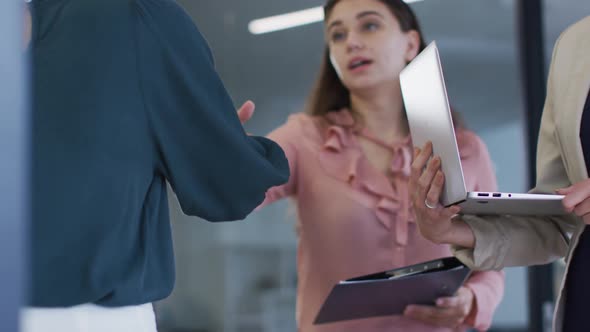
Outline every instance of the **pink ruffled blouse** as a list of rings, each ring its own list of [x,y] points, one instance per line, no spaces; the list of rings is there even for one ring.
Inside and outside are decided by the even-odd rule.
[[[334,285],[342,280],[451,255],[449,247],[432,243],[422,237],[416,227],[408,190],[408,181],[412,156],[412,147],[409,137],[398,144],[388,147],[394,155],[388,176],[376,169],[365,156],[358,142],[359,134],[367,137],[365,132],[356,127],[352,115],[345,109],[320,118],[302,114],[291,115],[286,124],[267,135],[284,149],[291,168],[291,179],[284,185],[270,189],[262,206],[282,198],[291,197],[295,201],[298,215],[296,228],[298,233],[298,281],[296,317],[300,331],[307,332],[447,331],[402,316],[382,317],[318,325],[312,325],[321,305]],[[479,137],[467,130],[458,130],[457,137],[467,188],[471,191],[496,191],[496,181],[488,151]],[[465,285],[474,291],[476,305],[465,323],[481,331],[490,327],[494,311],[503,296],[504,276],[502,272],[475,272]]]

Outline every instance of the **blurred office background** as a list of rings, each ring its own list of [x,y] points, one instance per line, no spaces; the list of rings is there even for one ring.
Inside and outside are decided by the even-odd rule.
[[[437,40],[440,49],[451,103],[463,116],[468,127],[477,132],[487,144],[495,164],[500,191],[526,191],[531,185],[530,147],[537,143],[530,138],[541,110],[533,101],[542,98],[547,69],[554,41],[565,27],[590,13],[590,0],[425,0],[410,4],[419,16],[427,41]],[[177,267],[177,286],[169,298],[155,305],[161,332],[217,331],[222,332],[276,331],[285,332],[295,331],[296,243],[294,214],[289,202],[281,202],[254,213],[242,222],[214,224],[183,215],[172,193],[170,199]],[[257,107],[255,116],[247,125],[247,132],[265,134],[285,121],[289,114],[301,111],[319,66],[323,43],[323,28],[321,22],[257,36],[248,32],[248,23],[254,19],[320,6],[323,0],[208,0],[179,0],[194,19],[212,47],[218,69],[237,106],[247,99],[255,100]],[[551,318],[552,298],[563,267],[558,263],[541,269],[511,268],[506,270],[506,293],[494,319],[493,331],[546,331]],[[24,140],[22,118],[11,117],[11,112],[1,111],[0,124],[15,124],[10,131],[2,131],[3,139]],[[3,285],[13,285],[10,262],[19,260],[18,255],[4,261]],[[14,241],[12,235],[21,231],[4,222],[2,235]],[[13,18],[0,8],[0,30]],[[2,200],[9,214],[22,201]],[[19,188],[14,178],[6,179],[3,171],[1,183]],[[0,241],[9,251],[22,247],[17,243]],[[7,45],[0,47],[2,61],[10,58]],[[1,97],[15,97],[7,88]],[[10,292],[6,304],[19,295]],[[0,5],[14,11],[10,1]],[[17,222],[22,216],[16,213],[10,216]]]

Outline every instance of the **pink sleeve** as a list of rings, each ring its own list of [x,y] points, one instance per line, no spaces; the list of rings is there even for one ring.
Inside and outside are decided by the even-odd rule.
[[[480,177],[478,177],[474,191],[495,191],[498,189],[496,176],[492,161],[488,150],[486,145],[479,137],[475,136],[477,143],[479,146],[477,156],[478,160],[477,161],[478,169],[480,173]]]
[[[475,298],[475,305],[470,314],[465,321],[466,324],[480,331],[489,329],[492,323],[494,313],[503,296],[504,290],[504,271],[486,271],[484,272],[474,272],[470,278],[469,278],[464,286],[473,291]],[[476,135],[472,133],[466,136],[471,141],[467,144],[471,145],[470,166],[479,171],[474,186],[474,191],[497,191],[497,183],[492,161],[485,143]]]
[[[282,185],[270,188],[266,193],[266,199],[256,208],[259,209],[278,200],[295,194],[298,175],[297,174],[297,166],[298,152],[296,142],[303,137],[300,121],[300,117],[305,116],[301,114],[290,116],[287,122],[267,135],[267,137],[277,143],[283,150],[289,163],[290,175],[288,182]]]
[[[456,133],[458,147],[461,157],[461,161],[464,171],[468,171],[475,172],[475,176],[466,178],[466,184],[468,191],[497,191],[497,182],[494,167],[487,147],[481,138],[471,131],[459,129]]]
[[[490,328],[494,313],[503,296],[504,290],[504,271],[486,271],[484,272],[474,272],[464,285],[473,292],[475,297],[475,304],[470,314],[465,320],[465,324],[470,326],[479,331],[484,331]]]

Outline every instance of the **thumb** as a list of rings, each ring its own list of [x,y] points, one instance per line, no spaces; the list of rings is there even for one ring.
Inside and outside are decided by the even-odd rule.
[[[238,111],[238,116],[242,124],[246,123],[252,116],[254,112],[255,106],[255,104],[250,100],[248,100],[242,105]]]

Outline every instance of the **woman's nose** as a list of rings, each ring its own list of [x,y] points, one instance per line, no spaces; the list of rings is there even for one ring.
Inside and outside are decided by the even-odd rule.
[[[356,50],[361,49],[365,46],[361,38],[355,34],[350,34],[348,39],[347,42],[347,51],[351,52]]]

